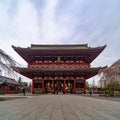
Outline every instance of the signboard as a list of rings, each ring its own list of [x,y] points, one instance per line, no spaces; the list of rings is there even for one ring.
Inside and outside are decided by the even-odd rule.
[[[42,83],[42,80],[34,80],[34,83]]]
[[[84,80],[76,80],[76,83],[84,83]]]

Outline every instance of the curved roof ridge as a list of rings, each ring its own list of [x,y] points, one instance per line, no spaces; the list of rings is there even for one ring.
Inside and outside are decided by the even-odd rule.
[[[49,47],[54,46],[63,46],[67,47],[72,46],[86,46],[87,48],[88,44],[31,44],[31,47],[39,47],[43,46],[46,47],[51,46]]]
[[[31,44],[31,46],[29,47],[23,48],[25,47],[18,47],[20,46],[17,47],[13,45],[12,44],[12,48],[17,49],[35,49],[33,50],[37,49],[38,51],[38,49],[43,50],[47,50],[47,49],[49,50],[56,49],[54,50],[59,49],[57,50],[63,49],[67,49],[65,50],[70,49],[92,49],[103,48],[103,50],[106,46],[107,45],[95,47],[88,47],[88,44],[53,44],[49,45],[51,44],[44,45],[46,44],[41,45],[43,44]]]

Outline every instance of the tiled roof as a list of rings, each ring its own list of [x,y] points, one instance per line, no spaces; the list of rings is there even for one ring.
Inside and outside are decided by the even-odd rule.
[[[17,83],[18,82],[13,79],[7,77],[1,76],[0,77],[0,84],[5,83],[5,82],[11,84],[13,84],[20,85]]]
[[[32,43],[31,47],[29,47],[25,48],[12,46],[15,51],[27,62],[30,63],[32,63],[36,61],[41,60],[45,61],[47,59],[47,55],[48,55],[50,60],[52,61],[52,59],[56,59],[56,56],[62,56],[63,58],[63,60],[66,56],[68,61],[70,55],[71,57],[72,55],[71,59],[74,60],[74,59],[81,60],[87,63],[91,63],[104,49],[106,46],[107,45],[95,47],[88,47],[88,45],[87,44],[69,45],[33,45]]]
[[[87,79],[97,74],[99,70],[104,68],[105,67],[90,68],[24,68],[16,67],[18,68],[13,68],[15,71],[31,79],[32,79],[36,76],[38,76],[42,74],[45,76],[48,74],[55,76],[60,75],[64,75],[62,74],[67,75],[69,75],[67,74],[74,76],[74,75],[79,76],[83,76]]]
[[[12,69],[16,70],[15,71],[19,72],[19,70],[32,71],[88,71],[101,69],[103,67],[89,68],[25,68],[17,67]]]
[[[70,49],[74,50],[75,49],[88,49],[88,48],[87,44],[83,44],[73,45],[75,44],[71,45],[38,45],[32,44],[30,48],[30,49],[34,49],[47,50],[53,50],[51,49],[60,50],[66,50]]]

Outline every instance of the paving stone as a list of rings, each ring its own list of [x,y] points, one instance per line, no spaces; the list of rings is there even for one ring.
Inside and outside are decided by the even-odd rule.
[[[101,99],[99,99],[88,97],[73,95],[54,95],[50,94],[52,95],[43,95],[30,97],[21,99],[17,99],[8,101],[4,101],[0,102],[0,120],[120,120],[120,102],[112,101]]]

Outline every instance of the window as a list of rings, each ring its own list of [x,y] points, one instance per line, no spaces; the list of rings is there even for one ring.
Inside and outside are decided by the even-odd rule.
[[[34,83],[34,88],[42,88],[42,84],[40,83]]]
[[[9,90],[12,91],[16,90],[15,89],[15,86],[9,86]]]

